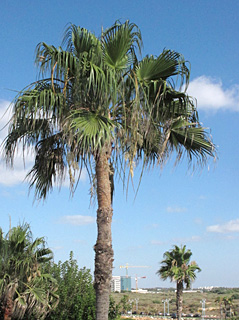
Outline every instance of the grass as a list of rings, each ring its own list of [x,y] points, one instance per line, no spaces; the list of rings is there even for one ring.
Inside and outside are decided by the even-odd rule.
[[[201,302],[204,298],[206,300],[205,311],[205,315],[212,315],[220,318],[220,308],[219,304],[214,301],[219,297],[234,297],[233,302],[233,310],[239,314],[239,288],[228,289],[222,288],[216,288],[212,291],[196,292],[190,293],[184,292],[183,297],[183,313],[187,314],[191,314],[202,313],[202,306]],[[147,313],[156,314],[164,312],[164,305],[162,300],[168,299],[170,300],[169,307],[169,313],[176,313],[176,294],[174,289],[162,289],[156,293],[151,292],[145,294],[128,292],[122,293],[112,293],[112,296],[117,303],[119,303],[123,296],[127,295],[129,299],[135,301],[136,298],[139,299],[138,304],[138,313],[142,312]],[[136,306],[134,302],[132,311],[136,311]],[[166,305],[166,314],[167,312],[167,303]],[[225,315],[223,313],[223,318]]]

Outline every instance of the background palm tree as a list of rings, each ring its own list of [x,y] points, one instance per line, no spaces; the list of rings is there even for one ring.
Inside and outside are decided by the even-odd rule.
[[[222,309],[223,298],[221,297],[217,297],[215,300],[215,302],[219,304],[220,310],[220,319],[222,319],[223,307]]]
[[[52,259],[52,253],[50,249],[46,248],[44,238],[37,238],[33,240],[29,225],[25,224],[10,229],[5,238],[1,230],[0,247],[1,252],[0,267],[0,311],[1,315],[4,320],[15,319],[22,319],[26,316],[34,315],[38,319],[43,319],[49,311],[57,305],[58,301],[58,296],[54,293],[57,289],[56,281],[48,274],[41,272],[41,265]]]
[[[181,248],[175,245],[173,249],[164,253],[164,260],[161,261],[161,266],[157,273],[163,280],[169,279],[176,282],[176,296],[177,318],[180,320],[182,312],[183,293],[184,283],[186,286],[186,288],[190,288],[191,283],[195,280],[196,276],[196,271],[201,271],[201,270],[194,260],[189,264],[192,254],[191,250],[187,250],[185,245]]]
[[[96,293],[96,301],[97,319],[108,319],[110,281],[112,274],[113,251],[111,234],[112,204],[114,185],[114,175],[118,174],[126,186],[132,177],[136,165],[142,164],[142,175],[145,169],[158,164],[163,165],[174,150],[177,155],[177,162],[181,159],[185,150],[190,162],[195,158],[198,164],[204,164],[209,156],[214,156],[214,146],[205,130],[200,125],[194,101],[185,92],[181,92],[182,84],[186,89],[189,79],[189,70],[186,62],[181,54],[170,50],[165,50],[158,56],[146,56],[140,61],[136,53],[141,51],[142,42],[140,29],[134,24],[128,21],[124,23],[116,22],[111,28],[102,31],[99,38],[86,29],[71,25],[67,28],[63,43],[64,49],[41,43],[36,48],[36,62],[40,68],[41,78],[21,91],[13,103],[13,116],[10,122],[10,129],[4,145],[4,152],[8,163],[12,164],[17,145],[21,142],[24,150],[31,145],[35,147],[35,164],[27,176],[31,187],[35,186],[35,196],[44,199],[55,183],[61,183],[67,171],[70,178],[71,191],[74,191],[76,179],[80,177],[83,167],[88,172],[92,187],[96,194],[98,203],[97,218],[98,235],[95,247],[95,275],[94,282]]]
[[[227,317],[231,317],[233,315],[232,312],[233,302],[233,298],[231,297],[223,297],[222,301],[224,304],[224,306],[225,320]]]

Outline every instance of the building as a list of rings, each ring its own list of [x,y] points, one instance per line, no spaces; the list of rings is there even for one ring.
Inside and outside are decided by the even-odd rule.
[[[131,277],[125,276],[121,276],[121,291],[131,291]]]
[[[138,293],[145,294],[150,292],[146,289],[140,289],[136,290],[131,290],[131,292],[132,292]],[[151,291],[151,293],[152,293],[152,292]]]
[[[111,292],[121,292],[121,277],[119,276],[112,276],[111,285]]]

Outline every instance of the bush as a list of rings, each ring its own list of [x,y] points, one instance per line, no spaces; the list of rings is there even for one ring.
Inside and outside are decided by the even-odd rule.
[[[95,292],[93,286],[92,280],[92,276],[89,269],[84,268],[80,269],[77,264],[77,261],[73,259],[73,252],[70,252],[70,258],[62,264],[61,260],[58,264],[52,264],[48,266],[52,275],[57,281],[59,286],[57,292],[56,292],[59,296],[60,301],[57,309],[49,314],[46,319],[49,320],[95,320]]]

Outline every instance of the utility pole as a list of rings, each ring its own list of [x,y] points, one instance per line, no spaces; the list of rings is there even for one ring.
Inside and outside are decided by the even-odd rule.
[[[133,304],[133,300],[129,300],[130,306],[131,307],[130,314],[132,315]]]
[[[168,300],[162,300],[162,301],[164,304],[164,318],[165,316],[165,302]]]
[[[168,316],[169,314],[169,305],[170,299],[166,299],[166,301],[168,305]]]
[[[204,320],[205,314],[205,304],[206,300],[204,299],[200,301],[202,305],[202,320]]]
[[[138,310],[138,304],[139,298],[135,298],[136,306],[136,313]]]

